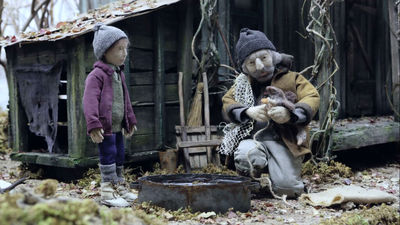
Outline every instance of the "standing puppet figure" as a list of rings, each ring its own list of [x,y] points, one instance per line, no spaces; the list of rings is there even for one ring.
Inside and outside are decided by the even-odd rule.
[[[304,185],[301,178],[301,169],[304,156],[310,152],[307,140],[297,141],[297,129],[292,129],[301,126],[307,126],[319,108],[319,94],[313,85],[299,73],[289,71],[292,58],[287,55],[278,53],[270,40],[260,31],[243,28],[240,32],[240,36],[237,42],[235,52],[238,67],[242,72],[236,79],[234,84],[223,97],[223,112],[227,120],[231,122],[224,129],[224,138],[219,151],[224,154],[234,154],[235,166],[237,171],[241,174],[256,177],[262,173],[268,171],[272,182],[272,188],[275,193],[292,197],[300,195],[304,190]],[[270,99],[273,106],[264,105],[261,101],[265,91],[270,86],[274,86],[283,93],[292,92],[297,97],[295,105],[290,105],[287,99],[283,99],[283,104],[276,104],[280,102],[271,95]]]
[[[93,142],[98,144],[100,160],[101,184],[101,202],[106,205],[116,207],[127,207],[136,197],[128,188],[123,176],[123,165],[125,155],[123,137],[131,137],[136,129],[136,118],[133,111],[127,87],[125,81],[125,77],[122,71],[124,62],[127,55],[127,48],[129,44],[128,38],[126,34],[118,28],[101,24],[97,24],[94,28],[94,36],[93,43],[94,53],[98,61],[94,63],[94,68],[88,76],[85,82],[85,89],[83,99],[83,104],[87,127],[87,131]]]

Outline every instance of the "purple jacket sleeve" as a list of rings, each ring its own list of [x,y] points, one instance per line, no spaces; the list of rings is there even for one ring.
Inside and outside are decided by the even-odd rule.
[[[87,127],[87,133],[89,134],[91,130],[95,129],[96,128],[102,128],[102,125],[99,119],[99,106],[101,91],[102,84],[103,82],[98,77],[91,73],[92,74],[89,74],[85,82],[85,88],[83,98],[83,106]]]

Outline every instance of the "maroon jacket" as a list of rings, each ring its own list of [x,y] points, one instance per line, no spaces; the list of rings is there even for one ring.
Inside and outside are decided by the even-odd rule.
[[[96,128],[102,128],[104,131],[104,135],[108,136],[112,134],[112,102],[113,98],[112,77],[114,70],[107,64],[101,61],[97,61],[94,65],[94,69],[90,73],[86,79],[83,100],[83,106],[87,127],[87,133]],[[125,114],[122,126],[124,128],[129,132],[137,122],[132,107],[127,87],[125,81],[124,73],[121,70],[121,81],[123,86],[125,109],[124,115]]]

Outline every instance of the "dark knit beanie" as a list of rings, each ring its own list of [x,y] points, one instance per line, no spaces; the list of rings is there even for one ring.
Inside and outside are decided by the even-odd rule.
[[[126,38],[128,38],[126,34],[121,30],[115,27],[111,26],[107,26],[101,23],[97,23],[94,28],[94,36],[92,46],[93,44],[94,53],[97,59],[100,60],[108,49],[116,42],[121,39]]]
[[[272,43],[266,36],[263,32],[257,30],[253,30],[246,28],[241,28],[240,33],[239,39],[237,42],[235,52],[237,65],[240,69],[242,65],[247,56],[256,51],[263,49],[269,49],[275,51],[277,51],[275,47]]]

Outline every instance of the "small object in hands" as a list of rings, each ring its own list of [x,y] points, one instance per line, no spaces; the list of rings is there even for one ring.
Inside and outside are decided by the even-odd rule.
[[[269,104],[269,99],[267,98],[262,98],[261,101],[262,104]]]
[[[95,143],[100,143],[104,140],[103,133],[104,135],[104,130],[101,128],[95,128],[97,129],[93,129],[90,133],[91,140]]]
[[[265,93],[266,97],[262,98],[261,102],[267,105],[268,110],[275,106],[282,106],[289,110],[289,112],[293,113],[295,109],[295,104],[297,100],[297,95],[294,93],[290,91],[285,92],[279,88],[272,86],[267,86],[266,89]],[[307,130],[306,132],[305,126],[297,125],[296,124],[297,132],[296,136],[297,144],[298,146],[302,145],[306,140],[307,134]]]

